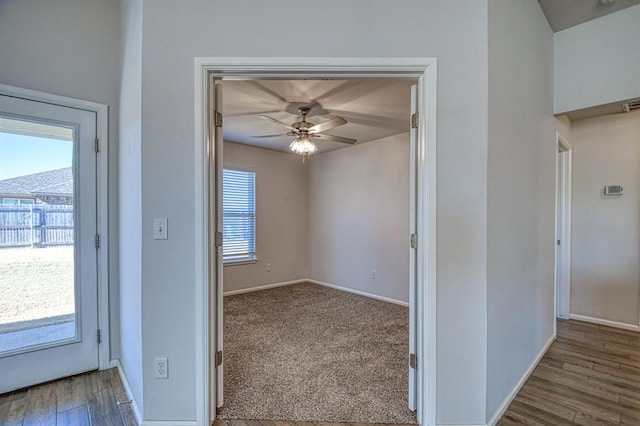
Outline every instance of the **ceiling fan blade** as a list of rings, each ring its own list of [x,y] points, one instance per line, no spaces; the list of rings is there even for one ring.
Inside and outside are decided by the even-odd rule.
[[[353,144],[357,142],[357,139],[346,138],[332,135],[322,134],[315,133],[315,134],[308,135],[312,138],[323,140],[333,141],[342,143]]]
[[[288,133],[284,134],[268,135],[266,135],[250,136],[250,138],[268,138],[285,137],[292,136],[292,134]]]
[[[336,117],[319,124],[315,125],[309,129],[309,133],[317,133],[328,130],[346,124],[348,121],[341,117]]]
[[[265,115],[260,115],[258,116],[264,119],[269,120],[280,125],[285,127],[291,130],[294,130],[294,128],[290,126],[290,125],[275,119]]]

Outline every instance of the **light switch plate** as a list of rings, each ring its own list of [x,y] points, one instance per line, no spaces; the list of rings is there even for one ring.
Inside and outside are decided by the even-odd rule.
[[[153,240],[164,240],[168,239],[168,234],[167,229],[168,223],[167,218],[153,218]]]

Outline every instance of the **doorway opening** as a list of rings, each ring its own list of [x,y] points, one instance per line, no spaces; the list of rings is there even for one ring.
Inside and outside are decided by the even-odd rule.
[[[213,420],[216,410],[223,402],[223,372],[224,367],[222,317],[223,290],[221,285],[223,268],[221,194],[221,175],[224,168],[222,150],[222,124],[226,120],[221,110],[222,86],[215,81],[230,79],[291,79],[414,78],[419,81],[415,99],[419,109],[415,117],[415,176],[415,232],[411,240],[416,254],[414,263],[416,282],[412,311],[416,318],[413,324],[415,353],[410,362],[415,371],[415,406],[419,423],[433,425],[435,418],[435,282],[435,61],[399,61],[402,65],[393,64],[393,60],[345,60],[341,66],[319,64],[317,60],[286,60],[290,64],[273,71],[273,67],[255,60],[247,60],[250,65],[238,66],[238,60],[228,60],[206,59],[197,60],[196,99],[199,112],[196,126],[202,137],[195,145],[203,150],[197,157],[198,163],[196,173],[202,177],[202,187],[197,189],[201,197],[199,207],[203,213],[202,221],[197,221],[198,234],[205,237],[197,245],[205,260],[201,266],[203,304],[198,334],[202,339],[200,364],[206,380],[201,383],[201,392],[208,402],[199,406],[198,414],[203,423]],[[310,61],[316,63],[310,69],[308,65]]]
[[[572,148],[570,144],[560,134],[556,132],[557,148],[556,195],[556,240],[555,263],[555,295],[556,299],[555,312],[557,318],[569,319],[570,313],[570,292],[571,270],[571,202],[572,196],[571,187]]]
[[[414,369],[409,365],[410,347],[415,347],[415,322],[408,312],[416,277],[409,272],[415,250],[410,247],[410,236],[415,228],[415,197],[410,196],[414,176],[415,142],[411,143],[411,101],[416,79],[366,79],[324,79],[216,80],[218,97],[223,90],[223,107],[217,110],[223,114],[222,184],[223,312],[223,366],[224,370],[223,403],[217,402],[220,419],[234,418],[365,423],[415,423],[415,390]],[[291,141],[314,144],[317,151],[303,155],[290,151]],[[295,135],[310,126],[309,135]]]

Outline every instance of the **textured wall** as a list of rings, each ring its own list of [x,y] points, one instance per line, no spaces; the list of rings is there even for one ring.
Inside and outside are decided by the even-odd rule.
[[[488,172],[488,240],[487,349],[487,418],[490,418],[530,365],[553,333],[555,210],[555,186],[556,148],[552,110],[552,59],[553,51],[552,32],[537,2],[505,0],[489,0],[489,149]]]
[[[316,280],[402,301],[408,303],[409,277],[409,164],[409,133],[394,136],[318,155],[309,162],[309,254],[310,278]],[[376,270],[376,279],[371,279],[371,270]]]
[[[554,35],[554,113],[561,113],[620,101],[632,98],[640,97],[640,81],[637,76],[640,66],[640,4],[559,32]]]
[[[640,277],[640,181],[640,111],[626,114],[617,114],[573,121],[571,131],[571,142],[573,146],[573,191],[572,218],[571,313],[638,326],[639,319]],[[603,191],[604,185],[623,185],[624,196],[604,196]]]

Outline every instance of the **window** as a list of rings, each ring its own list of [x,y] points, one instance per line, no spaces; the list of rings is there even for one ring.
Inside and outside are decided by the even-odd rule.
[[[255,173],[246,171],[230,169],[223,169],[223,259],[225,263],[252,261],[256,260],[255,253]]]
[[[2,204],[34,204],[35,200],[34,199],[30,199],[10,198],[3,198],[2,200]]]

